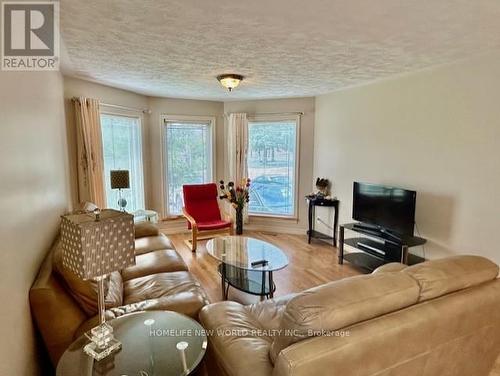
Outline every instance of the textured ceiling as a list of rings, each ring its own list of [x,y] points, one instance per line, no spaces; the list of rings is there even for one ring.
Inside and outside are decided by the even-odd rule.
[[[459,60],[500,46],[500,0],[331,0],[156,0],[63,0],[61,4],[61,25],[63,44],[62,70],[65,74],[86,79],[148,95],[219,100],[312,96],[402,73]],[[214,78],[220,73],[238,73],[247,77],[233,93],[226,92]]]

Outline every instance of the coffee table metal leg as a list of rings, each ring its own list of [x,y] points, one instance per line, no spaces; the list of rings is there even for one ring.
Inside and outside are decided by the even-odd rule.
[[[264,271],[262,271],[261,289],[261,301],[267,296],[266,291],[266,272]]]
[[[221,269],[221,280],[222,296],[222,300],[226,300],[227,298],[226,288],[225,284],[226,282],[225,278],[226,272],[225,264],[223,263],[222,262]]]
[[[273,293],[274,287],[273,276],[273,272],[271,271],[268,272],[269,276],[269,298],[271,298],[272,299],[274,295]]]

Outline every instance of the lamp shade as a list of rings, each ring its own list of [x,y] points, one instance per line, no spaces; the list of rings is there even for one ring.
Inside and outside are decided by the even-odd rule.
[[[129,171],[127,170],[111,170],[110,173],[111,188],[114,189],[125,189],[130,188],[129,175]]]
[[[102,276],[135,264],[135,242],[133,216],[127,213],[109,209],[102,210],[97,221],[95,215],[90,213],[78,214],[70,214],[63,216],[61,226],[62,260],[63,266],[84,280]]]
[[[218,76],[217,77],[218,81],[222,84],[221,85],[228,89],[230,92],[240,84],[244,77],[242,75],[236,74],[223,74]]]

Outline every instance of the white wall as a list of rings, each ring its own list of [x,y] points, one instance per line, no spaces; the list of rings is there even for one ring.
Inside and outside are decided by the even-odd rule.
[[[500,262],[500,249],[497,232],[500,227],[500,108],[499,104],[500,72],[500,54],[490,54],[457,64],[442,67],[317,97],[316,106],[314,175],[332,178],[335,193],[341,201],[341,222],[351,221],[352,196],[352,181],[371,182],[404,187],[418,191],[416,221],[422,236],[428,239],[427,256],[433,258],[459,253],[479,254]]]
[[[281,232],[304,234],[307,227],[307,209],[304,198],[305,195],[311,192],[313,185],[313,170],[314,124],[314,113],[315,109],[314,98],[309,97],[305,98],[298,98],[267,100],[237,101],[225,102],[224,107],[225,113],[240,112],[244,112],[250,115],[255,114],[267,113],[302,112],[300,128],[299,167],[298,212],[298,220],[282,219],[274,219],[262,217],[251,217],[249,228],[262,229]]]
[[[35,375],[39,372],[37,355],[28,298],[28,293],[42,260],[50,246],[59,227],[59,216],[68,210],[69,204],[66,133],[65,129],[62,78],[59,72],[0,72],[0,211],[2,218],[0,229],[0,297],[2,304],[0,311],[1,352],[0,375]]]

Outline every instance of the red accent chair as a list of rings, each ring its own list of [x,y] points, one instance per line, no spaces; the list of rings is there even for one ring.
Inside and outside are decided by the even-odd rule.
[[[223,219],[221,213],[218,203],[218,195],[217,186],[214,182],[209,184],[191,185],[183,185],[183,191],[184,201],[183,214],[188,222],[188,227],[192,233],[192,239],[186,241],[191,250],[195,251],[197,247],[197,240],[202,239],[212,238],[216,235],[223,233],[232,235],[233,231],[233,226],[232,221]]]

